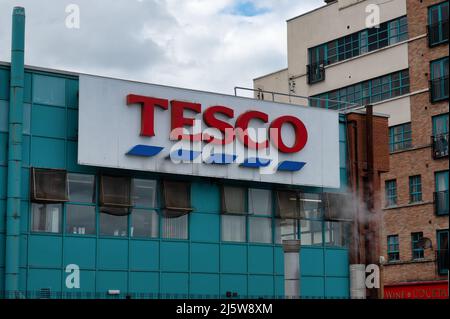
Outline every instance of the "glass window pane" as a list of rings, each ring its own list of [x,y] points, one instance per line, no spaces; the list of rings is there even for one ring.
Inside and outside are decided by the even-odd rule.
[[[77,174],[70,173],[68,176],[68,184],[69,200],[72,202],[83,202],[90,203],[94,202],[94,182],[95,178],[93,175]]]
[[[270,190],[258,189],[249,189],[249,214],[259,215],[272,216],[272,193]]]
[[[221,233],[222,241],[242,242],[246,242],[246,217],[237,215],[238,216],[232,215],[221,215]]]
[[[42,204],[32,203],[32,231],[37,232],[60,233],[61,217],[62,204]]]
[[[302,193],[300,197],[300,206],[302,210],[302,216],[304,216],[307,218],[321,218],[322,214],[321,209],[322,200],[321,199],[320,194],[310,193]]]
[[[224,186],[223,189],[223,196],[222,200],[223,210],[224,213],[235,214],[246,214],[246,189],[242,187],[238,187]]]
[[[95,207],[91,206],[67,205],[66,208],[66,231],[68,234],[89,235],[96,235],[95,224]]]
[[[156,191],[157,183],[155,180],[133,179],[132,188],[132,198],[134,206],[152,208],[156,208]]]
[[[128,215],[121,216],[117,216],[105,213],[100,213],[100,230],[99,232],[101,236],[107,236],[126,237],[128,234]]]
[[[157,238],[159,234],[159,230],[158,215],[156,211],[150,210],[145,210],[133,209],[131,217],[132,217],[131,236],[134,237]]]
[[[298,235],[298,220],[290,219],[276,219],[275,239],[277,244],[281,244],[283,240],[295,240],[299,238]]]
[[[250,242],[257,243],[272,243],[272,218],[253,217],[249,217],[250,229]]]
[[[170,218],[162,217],[162,237],[169,239],[188,239],[188,215],[184,215],[179,217],[174,218]]]

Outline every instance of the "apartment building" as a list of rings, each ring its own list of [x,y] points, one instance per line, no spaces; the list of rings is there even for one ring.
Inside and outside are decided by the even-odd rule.
[[[254,87],[259,98],[301,103],[307,100],[310,106],[342,110],[365,110],[365,105],[373,105],[373,113],[389,114],[389,134],[390,162],[389,171],[380,173],[382,196],[374,198],[375,203],[367,208],[375,216],[380,216],[379,223],[373,225],[379,247],[370,252],[372,256],[355,258],[352,263],[380,263],[382,288],[377,297],[394,298],[448,298],[448,94],[448,1],[413,0],[372,1],[339,0],[326,2],[324,6],[287,21],[288,47],[288,68],[254,79]],[[370,163],[359,160],[347,165],[360,165],[370,172]],[[369,231],[364,241],[373,241]],[[363,193],[360,201],[366,202]],[[271,90],[284,95],[272,94]],[[368,141],[367,146],[375,140]]]

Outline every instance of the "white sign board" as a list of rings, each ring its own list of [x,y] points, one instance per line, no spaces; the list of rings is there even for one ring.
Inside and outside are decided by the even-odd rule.
[[[79,90],[79,121],[78,164],[85,165],[164,173],[262,182],[340,188],[339,165],[339,121],[337,112],[323,109],[271,102],[206,92],[85,75],[80,75]],[[204,138],[204,131],[212,130],[209,137],[223,138],[226,134],[210,127],[215,125],[208,121],[208,117],[227,126],[248,128],[247,140],[238,135],[227,145],[214,145]],[[179,141],[170,138],[174,123],[182,123],[186,132],[200,137],[200,141]],[[138,102],[147,97],[157,98],[159,102],[144,110],[144,103]],[[244,142],[252,141],[264,146],[256,150]],[[271,135],[276,127],[280,128],[280,140]],[[212,112],[215,106],[220,106],[222,111]],[[196,111],[191,107],[184,108],[183,103],[189,106],[196,105]]]

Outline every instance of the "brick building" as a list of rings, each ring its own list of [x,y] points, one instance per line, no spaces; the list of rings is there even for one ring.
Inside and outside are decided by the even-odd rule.
[[[311,106],[344,110],[365,110],[365,105],[372,104],[374,113],[389,115],[389,137],[390,163],[386,173],[379,169],[381,186],[380,194],[371,200],[360,194],[361,201],[375,217],[363,223],[365,241],[376,241],[380,249],[373,249],[370,258],[359,258],[360,263],[377,263],[381,265],[382,288],[379,297],[398,298],[444,297],[448,296],[448,119],[448,1],[414,0],[373,1],[357,0],[327,1],[323,6],[287,21],[288,47],[288,68],[254,79],[254,86],[259,98],[287,101],[302,104],[306,99]],[[354,158],[355,162],[348,165],[360,165],[365,173],[364,182],[377,176],[372,174],[370,164],[360,158]],[[379,15],[379,25],[373,25],[369,15]],[[373,8],[373,4],[377,4],[378,11]]]
[[[407,9],[409,33],[408,55],[411,93],[411,122],[392,128],[390,171],[382,176],[382,183],[385,187],[386,197],[384,204],[382,237],[386,239],[382,243],[382,253],[386,258],[383,271],[386,298],[408,297],[423,292],[426,285],[435,288],[447,285],[448,275],[448,167],[448,21],[448,1],[425,1],[407,0]],[[396,139],[398,132],[403,131],[403,137],[407,126],[411,137]],[[426,293],[439,294],[439,289],[425,289]]]

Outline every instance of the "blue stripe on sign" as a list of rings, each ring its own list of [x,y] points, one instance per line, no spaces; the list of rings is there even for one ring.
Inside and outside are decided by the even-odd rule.
[[[127,155],[138,156],[147,157],[151,157],[156,155],[160,153],[164,148],[164,147],[153,146],[141,145],[135,145],[127,154]]]
[[[205,162],[205,163],[210,164],[223,164],[223,165],[232,163],[236,160],[237,156],[236,155],[222,154],[212,154]]]
[[[186,161],[190,161],[195,159],[202,153],[198,151],[186,150],[180,149],[170,153],[170,158],[173,160]]]
[[[280,163],[277,170],[280,171],[299,171],[307,164],[304,162],[286,161]]]
[[[248,158],[241,164],[240,165],[241,167],[252,168],[256,168],[265,167],[269,165],[271,161],[270,159],[252,158]]]

